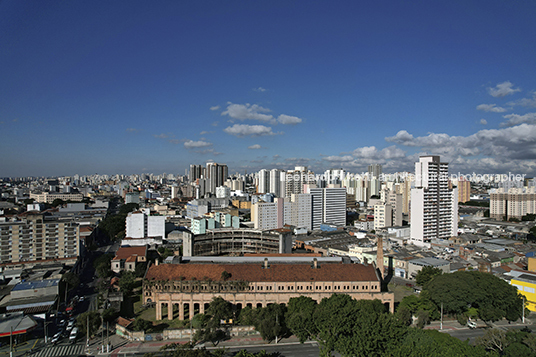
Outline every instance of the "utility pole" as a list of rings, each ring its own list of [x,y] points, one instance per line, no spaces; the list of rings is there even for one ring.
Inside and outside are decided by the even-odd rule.
[[[443,328],[443,302],[441,302],[441,317],[440,326],[440,330],[444,329]]]
[[[101,316],[101,323],[102,327],[101,336],[101,350],[103,354],[104,352],[104,323],[102,315]]]
[[[106,327],[107,345],[107,353],[110,353],[110,349],[109,336],[109,323],[107,320]]]
[[[525,308],[525,296],[522,296],[523,305],[522,306],[522,322],[524,325],[525,321],[525,316],[524,312]]]
[[[13,326],[11,326],[10,329],[10,357],[13,357],[13,343],[12,339],[13,335]]]
[[[89,331],[89,314],[88,312],[87,319],[87,342],[86,344],[89,349],[89,334],[90,336]]]

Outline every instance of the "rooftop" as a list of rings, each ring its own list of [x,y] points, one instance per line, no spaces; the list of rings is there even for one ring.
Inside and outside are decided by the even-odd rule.
[[[265,282],[318,281],[379,281],[375,269],[372,265],[325,263],[319,262],[319,268],[313,268],[311,264],[270,264],[268,268],[264,268],[262,264],[163,264],[150,267],[146,276],[146,280],[166,280],[170,281],[177,280],[204,280],[221,281],[221,274],[225,271],[230,274],[229,280],[234,281]]]
[[[115,256],[112,260],[125,260],[130,257],[135,255],[138,256],[146,256],[146,250],[147,250],[146,246],[136,246],[134,247],[120,247],[117,251]]]

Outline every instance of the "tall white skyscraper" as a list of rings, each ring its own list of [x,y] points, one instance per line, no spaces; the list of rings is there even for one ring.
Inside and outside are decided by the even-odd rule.
[[[421,156],[419,160],[415,165],[415,187],[411,191],[411,239],[414,244],[421,246],[430,246],[431,239],[446,239],[457,235],[458,214],[457,195],[457,189],[448,189],[448,163],[442,163],[439,156]]]
[[[270,171],[269,171],[265,169],[261,169],[258,173],[257,182],[257,193],[269,193],[270,191]]]

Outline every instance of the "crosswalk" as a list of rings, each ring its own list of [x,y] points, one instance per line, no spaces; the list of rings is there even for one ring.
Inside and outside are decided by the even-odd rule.
[[[51,346],[44,349],[35,354],[34,357],[48,357],[71,356],[77,356],[85,353],[85,344],[69,344],[67,345],[63,345]]]

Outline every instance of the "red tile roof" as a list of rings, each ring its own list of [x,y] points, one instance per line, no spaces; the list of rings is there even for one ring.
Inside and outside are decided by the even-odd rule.
[[[146,279],[151,280],[181,280],[181,277],[187,280],[203,280],[210,279],[214,281],[221,280],[221,275],[224,270],[231,274],[230,280],[238,281],[243,280],[251,282],[275,282],[298,281],[370,281],[379,282],[373,265],[324,263],[320,263],[317,269],[312,268],[311,264],[273,264],[266,268],[261,264],[161,264],[157,266],[151,266],[147,272]]]
[[[126,328],[135,320],[132,319],[127,319],[122,317],[118,317],[117,322],[117,324]]]
[[[128,258],[134,255],[139,256],[146,256],[147,247],[146,246],[143,246],[139,247],[120,247],[117,251],[115,256],[113,260],[123,260]]]

